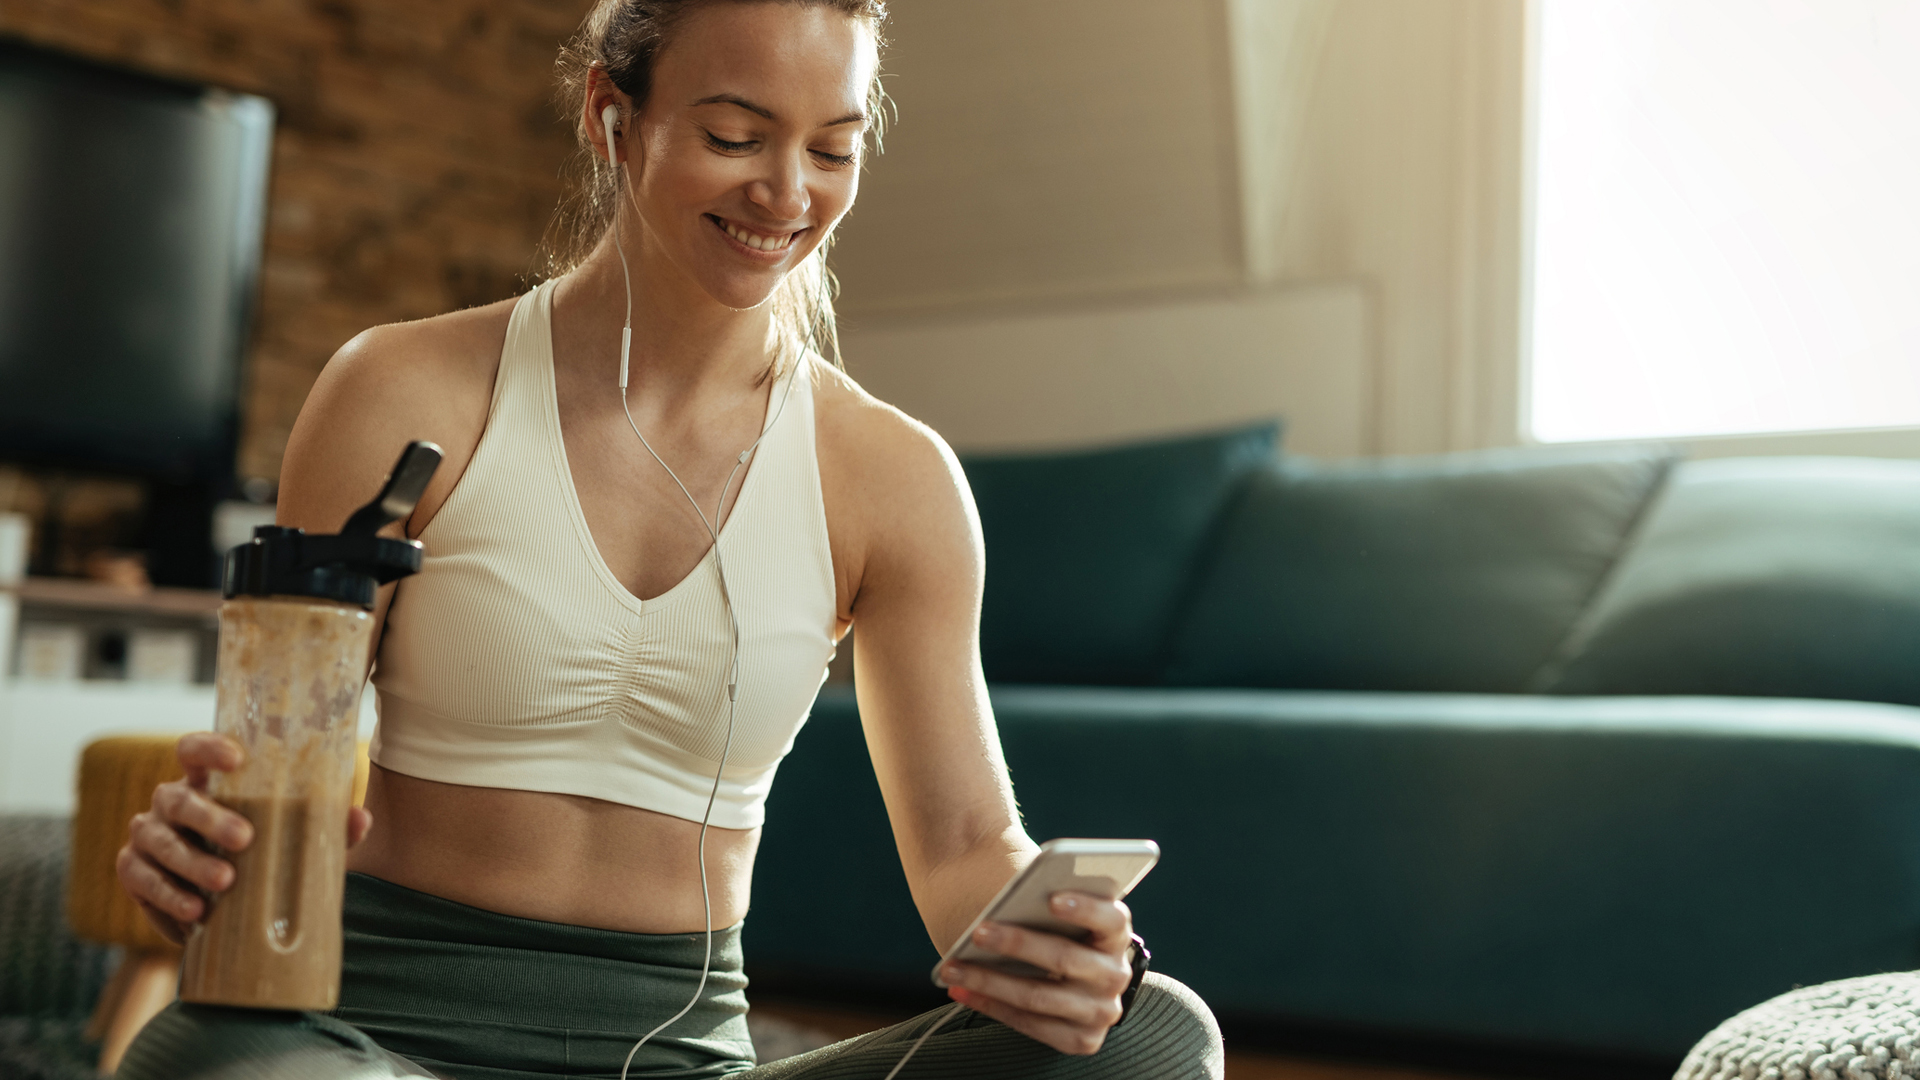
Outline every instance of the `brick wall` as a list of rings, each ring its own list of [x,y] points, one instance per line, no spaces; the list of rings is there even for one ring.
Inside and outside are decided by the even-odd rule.
[[[278,108],[261,303],[246,367],[239,475],[276,478],[288,432],[320,367],[342,343],[366,326],[424,316],[514,295],[528,281],[536,248],[558,197],[557,169],[571,149],[571,137],[551,106],[551,68],[558,47],[590,7],[590,0],[8,0],[0,5],[0,35],[142,72],[265,95]]]

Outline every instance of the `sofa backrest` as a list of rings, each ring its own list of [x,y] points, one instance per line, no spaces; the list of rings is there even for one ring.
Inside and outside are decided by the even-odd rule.
[[[1566,694],[1695,694],[1858,699],[1920,705],[1920,462],[1831,457],[1709,460],[1683,464],[1650,512],[1645,527],[1557,660],[1538,680],[1537,689]]]
[[[1173,639],[1166,682],[1172,685],[1374,690],[1520,692],[1553,656],[1602,582],[1675,458],[1663,447],[1631,446],[1575,450],[1505,450],[1323,466],[1288,457],[1258,470],[1226,517],[1219,541]]]
[[[1173,618],[1224,505],[1254,467],[1273,456],[1280,426],[1275,421],[1227,431],[1094,451],[1014,456],[971,456],[961,459],[979,511],[986,544],[986,576],[981,638],[984,667],[992,681],[1097,685],[1142,685],[1158,679]]]

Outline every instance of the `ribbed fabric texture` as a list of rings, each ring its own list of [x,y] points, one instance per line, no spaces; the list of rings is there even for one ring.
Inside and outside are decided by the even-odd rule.
[[[1122,1080],[1220,1080],[1224,1075],[1224,1050],[1217,1022],[1201,998],[1182,983],[1149,973],[1124,1024],[1110,1032],[1100,1051],[1088,1056],[1068,1056],[978,1013],[963,1011],[932,1034],[900,1072],[897,1080]],[[731,1080],[883,1080],[920,1035],[949,1011],[947,1007],[865,1036],[755,1068]]]
[[[627,591],[602,560],[578,502],[558,422],[550,331],[551,281],[522,297],[510,320],[485,432],[464,475],[420,538],[427,548],[422,572],[401,582],[388,618],[375,677],[381,712],[371,758],[385,768],[439,782],[583,795],[700,821],[725,740],[729,627],[713,554],[664,595],[643,602]],[[807,715],[833,652],[836,595],[817,467],[809,358],[771,388],[765,432],[719,540],[742,640],[737,728],[711,821],[735,829],[759,826],[775,770]]]

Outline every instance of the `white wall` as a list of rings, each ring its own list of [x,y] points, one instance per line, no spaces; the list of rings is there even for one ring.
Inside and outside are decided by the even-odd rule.
[[[899,121],[865,175],[858,205],[844,226],[835,264],[845,287],[842,308],[850,314],[907,313],[1084,297],[1116,292],[1232,286],[1239,282],[1240,251],[1232,97],[1220,0],[895,0],[885,84],[897,103]]]
[[[1279,279],[1351,278],[1369,282],[1377,296],[1380,372],[1377,417],[1382,452],[1425,452],[1511,444],[1517,440],[1526,8],[1521,0],[1326,0],[1313,65],[1281,211],[1269,231],[1250,241]],[[1324,0],[1246,0],[1257,5],[1319,3]]]
[[[888,66],[902,115],[885,154],[872,164],[841,255],[850,368],[878,392],[931,422],[959,446],[1053,445],[1167,431],[1245,410],[1246,393],[1291,417],[1291,447],[1319,453],[1419,453],[1521,442],[1528,0],[897,0],[896,46]],[[1287,322],[1184,320],[1192,305],[1262,292],[1315,291],[1330,282],[1360,297],[1337,349],[1321,337],[1334,313]],[[1920,456],[1920,430],[1684,440],[1695,456],[1778,453]],[[1066,326],[1078,333],[1158,342],[1157,357],[1135,348],[1105,380],[1095,353],[1059,347]],[[1133,329],[1099,331],[1108,316]]]
[[[901,119],[869,171],[838,256],[849,368],[875,392],[928,421],[962,449],[1066,444],[1182,430],[1267,409],[1288,414],[1291,449],[1330,454],[1434,450],[1512,441],[1514,337],[1499,328],[1518,316],[1509,300],[1518,265],[1517,183],[1483,197],[1487,154],[1517,156],[1522,0],[896,0],[889,83]],[[1507,218],[1480,205],[1490,199],[1513,203]]]
[[[1280,415],[1290,418],[1284,444],[1292,450],[1328,456],[1360,455],[1371,447],[1371,354],[1367,292],[1354,285],[1329,284],[1144,304],[1087,305],[1008,314],[931,317],[848,331],[845,341],[852,373],[871,391],[930,424],[958,447],[999,450],[1085,445],[1212,428]]]

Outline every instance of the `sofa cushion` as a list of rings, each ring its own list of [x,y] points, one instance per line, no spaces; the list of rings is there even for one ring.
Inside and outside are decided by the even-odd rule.
[[[1162,844],[1162,862],[1127,900],[1159,970],[1192,986],[1216,1011],[1254,1024],[1315,1022],[1349,1034],[1411,1033],[1666,1061],[1667,1073],[1702,1032],[1739,1009],[1795,984],[1917,966],[1914,928],[1920,897],[1920,709],[1868,702],[1684,697],[1568,697],[997,685],[991,699],[1031,836],[1145,836]],[[937,955],[912,900],[850,688],[825,687],[773,790],[757,870],[764,882],[809,882],[809,888],[765,888],[745,929],[749,973],[757,988],[805,995],[836,983],[915,1008],[940,1004],[925,975]],[[1615,1065],[1611,1075],[1652,1077],[1651,1069]]]
[[[1540,681],[1542,689],[1565,694],[1694,694],[1837,698],[1920,704],[1920,463],[1857,458],[1751,458],[1684,464],[1651,512],[1645,530],[1566,648],[1564,661]]]
[[[1162,665],[1167,632],[1178,601],[1190,585],[1197,558],[1230,495],[1254,466],[1272,456],[1279,429],[1277,421],[1222,432],[1087,452],[1010,456],[972,456],[962,459],[985,533],[987,565],[981,643],[986,673],[994,681],[1119,685],[1151,683]]]
[[[1506,450],[1326,466],[1289,459],[1257,472],[1223,526],[1219,549],[1176,636],[1167,681],[1171,685],[1320,689],[1521,692],[1553,655],[1600,584],[1674,458],[1664,447],[1620,447],[1572,450]]]

